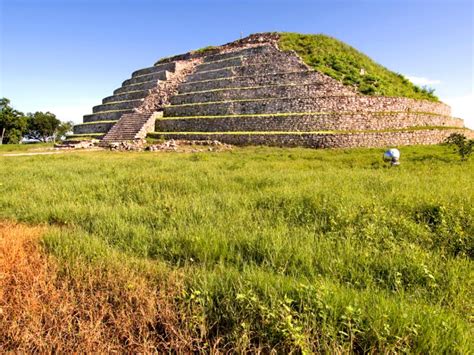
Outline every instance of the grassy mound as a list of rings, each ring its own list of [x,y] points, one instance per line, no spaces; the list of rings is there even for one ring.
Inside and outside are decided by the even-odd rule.
[[[57,260],[60,275],[72,286],[70,307],[58,308],[57,317],[63,317],[72,327],[45,327],[46,332],[34,333],[44,352],[54,349],[51,338],[62,342],[59,348],[81,351],[78,341],[96,341],[105,349],[124,352],[148,351],[147,343],[162,340],[177,352],[254,351],[341,353],[469,353],[473,346],[472,330],[474,245],[473,160],[462,163],[446,146],[403,147],[401,167],[391,169],[382,162],[381,149],[323,150],[247,147],[223,153],[147,153],[81,152],[50,156],[0,157],[0,219],[53,226],[43,239],[44,250]],[[0,334],[0,350],[22,350],[11,341],[18,335],[28,343],[24,333]],[[26,307],[24,312],[2,315],[13,321],[15,314],[34,315]],[[173,345],[172,339],[186,343]],[[24,324],[20,318],[14,324]]]
[[[415,85],[402,75],[391,71],[375,62],[369,57],[350,46],[334,38],[324,35],[309,35],[294,33],[282,33],[279,42],[281,50],[295,50],[309,66],[347,85],[355,86],[360,93],[368,95],[374,95],[423,99],[434,101],[439,101],[432,91]]]

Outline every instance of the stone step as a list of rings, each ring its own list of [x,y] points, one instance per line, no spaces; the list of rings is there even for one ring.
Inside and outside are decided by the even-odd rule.
[[[122,127],[121,125],[120,129],[120,133],[135,132],[135,133],[140,129],[142,125],[138,125],[134,127]]]
[[[147,135],[152,138],[160,138],[180,140],[216,140],[224,143],[236,145],[257,145],[291,147],[326,148],[380,147],[412,145],[421,144],[419,145],[435,144],[442,143],[451,133],[465,133],[464,129],[419,129],[416,128],[412,129],[389,131],[333,131],[299,132],[259,132],[259,131],[247,132],[154,132]]]
[[[84,124],[79,124],[74,126],[73,129],[73,133],[76,134],[85,134],[104,133],[108,132],[117,122],[118,121],[99,121],[97,122],[92,122]]]
[[[189,116],[205,116],[241,114],[263,114],[297,112],[327,112],[346,111],[350,110],[360,112],[392,112],[405,111],[430,113],[450,116],[450,107],[441,103],[435,103],[424,100],[415,100],[403,98],[391,97],[371,97],[360,95],[355,95],[349,96],[344,96],[307,97],[295,98],[255,99],[188,104],[178,105],[172,105],[164,108],[164,117]]]
[[[176,68],[176,62],[167,62],[169,63],[158,64],[154,66],[146,68],[141,69],[133,72],[132,74],[132,78],[144,75],[155,73],[161,71],[167,71],[174,72]]]
[[[160,71],[149,74],[133,77],[130,79],[125,80],[122,84],[122,87],[128,86],[136,84],[139,84],[151,81],[166,80],[167,80],[169,73],[168,71],[162,71],[164,70]]]
[[[143,99],[139,99],[137,100],[120,101],[94,106],[93,109],[93,113],[98,113],[106,111],[111,111],[127,109],[132,109],[138,107],[143,101]]]
[[[146,132],[153,129],[155,121],[155,115],[151,114],[130,113],[123,115],[119,121],[107,134],[103,139],[105,141],[115,141],[132,140],[138,138],[145,138]]]
[[[164,118],[156,121],[156,130],[170,132],[185,132],[254,131],[297,131],[338,130],[370,130],[397,129],[413,127],[430,127],[441,126],[462,128],[462,121],[441,115],[409,112],[360,112],[308,113],[296,113],[265,115],[248,115],[218,116],[183,118]]]
[[[288,72],[260,75],[244,76],[194,82],[187,82],[181,83],[178,87],[178,93],[188,93],[213,90],[244,87],[249,87],[284,84],[288,85],[295,84],[307,84],[321,82],[321,75],[315,71],[307,70],[302,71]]]
[[[149,90],[155,88],[158,84],[158,80],[153,80],[147,82],[131,85],[124,86],[114,90],[113,94],[115,95],[122,94],[134,91],[142,91]]]
[[[318,98],[307,98],[295,98],[261,99],[241,100],[201,103],[177,105],[172,105],[164,108],[164,117],[187,116],[210,116],[220,115],[265,114],[295,112],[319,112],[327,110],[336,111],[338,98],[334,97],[328,98],[316,97]]]
[[[324,137],[335,135],[331,132],[279,132],[263,132],[259,131],[239,132],[170,132],[156,131],[149,134],[148,137],[153,138],[159,138],[181,140],[216,140],[220,142],[235,145],[255,145],[278,146],[292,146],[296,147],[301,146],[310,146],[315,148],[319,148],[323,147]]]
[[[229,67],[215,70],[197,72],[188,76],[186,82],[189,83],[197,81],[209,80],[234,77],[239,76],[245,76],[268,75],[285,72],[290,72],[307,70],[307,67],[301,63],[292,63],[279,61],[275,63],[271,62],[267,62],[256,64],[245,65],[233,67]]]
[[[93,134],[74,134],[66,135],[66,141],[71,140],[76,140],[80,138],[82,139],[87,138],[100,140],[106,134],[100,133],[95,133],[97,134],[91,133]]]
[[[116,136],[128,133],[132,133],[135,134],[141,129],[141,125],[131,129],[133,128],[125,128],[121,127],[119,131],[115,132],[116,133],[112,134]]]
[[[149,90],[139,90],[137,91],[133,91],[121,94],[115,95],[110,96],[103,99],[102,102],[104,104],[108,104],[106,103],[121,101],[136,100],[145,98],[149,93]]]
[[[248,65],[256,65],[264,63],[279,63],[280,65],[284,63],[288,67],[293,65],[298,68],[308,69],[307,67],[302,65],[301,61],[298,57],[291,53],[275,50],[275,52],[269,52],[257,54],[250,56],[238,56],[212,62],[203,63],[196,66],[195,73],[198,73],[227,68]]]
[[[216,61],[204,63],[197,65],[194,72],[196,72],[194,73],[206,71],[220,69],[228,67],[241,66],[244,58],[243,56],[233,56],[235,57],[231,57],[224,59]]]
[[[104,112],[92,114],[84,115],[83,118],[83,122],[85,123],[97,121],[110,120],[119,120],[121,116],[125,113],[129,113],[134,111],[133,110],[127,109],[125,110],[121,110]]]
[[[218,101],[235,100],[258,98],[289,98],[336,95],[340,92],[335,87],[333,91],[326,86],[320,83],[312,83],[310,84],[271,85],[253,87],[233,88],[180,94],[176,95],[171,98],[171,104],[175,105],[191,103],[214,102]]]
[[[264,53],[275,52],[276,48],[272,46],[268,45],[263,45],[261,46],[249,47],[247,48],[234,50],[224,53],[217,54],[205,56],[203,59],[203,63],[218,61],[237,56],[247,56]]]

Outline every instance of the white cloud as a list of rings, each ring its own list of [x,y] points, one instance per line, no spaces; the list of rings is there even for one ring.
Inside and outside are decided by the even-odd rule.
[[[406,75],[405,77],[410,80],[413,84],[423,86],[433,85],[437,85],[441,84],[441,81],[440,80],[425,78],[426,77],[421,77]]]
[[[441,100],[451,106],[452,110],[452,114],[454,117],[458,117],[464,120],[465,126],[474,129],[474,93],[470,93],[462,96],[441,98]]]

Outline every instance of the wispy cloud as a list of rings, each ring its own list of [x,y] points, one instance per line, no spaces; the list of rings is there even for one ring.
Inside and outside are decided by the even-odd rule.
[[[441,81],[440,80],[425,78],[427,77],[421,77],[406,75],[405,77],[409,79],[410,81],[416,85],[424,86],[429,85],[437,85],[441,84]]]

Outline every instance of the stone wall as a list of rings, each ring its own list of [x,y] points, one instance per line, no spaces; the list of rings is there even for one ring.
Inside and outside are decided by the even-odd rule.
[[[398,112],[402,111],[413,112],[422,112],[450,116],[451,110],[449,106],[443,103],[434,102],[423,100],[415,100],[407,98],[393,97],[351,96],[321,96],[319,97],[265,99],[245,100],[229,101],[194,104],[177,105],[165,107],[164,114],[165,117],[228,115],[237,114],[259,114],[282,113],[311,112],[335,112],[339,111],[346,112]]]
[[[107,132],[115,125],[116,121],[110,122],[105,121],[107,122],[100,122],[88,124],[79,124],[74,126],[73,129],[73,133],[76,134],[84,134],[103,133]]]
[[[155,128],[155,124],[156,120],[162,117],[162,112],[158,112],[156,113],[151,115],[135,136],[135,139],[145,139],[148,133],[153,132]]]
[[[283,84],[279,84],[267,86],[262,86],[238,88],[229,88],[218,90],[205,91],[193,93],[185,93],[176,95],[172,98],[171,103],[176,105],[198,103],[235,100],[251,100],[255,98],[294,98],[309,97],[332,96],[330,95],[345,96],[343,92],[337,88],[329,87],[319,82],[314,82],[305,84],[299,83]],[[354,95],[348,92],[347,95]]]
[[[217,133],[187,134],[171,133],[162,135],[167,139],[171,138],[175,139],[192,140],[217,140],[224,143],[239,145],[261,145],[290,147],[329,148],[379,147],[403,146],[408,145],[426,145],[442,143],[451,133],[465,133],[465,129],[449,129],[437,130],[433,130],[420,130],[404,131],[382,132],[367,132],[336,134],[327,134],[307,133],[251,134],[222,134]]]
[[[455,118],[426,113],[392,112],[394,113],[384,112],[380,113],[337,113],[310,115],[311,114],[297,115],[253,116],[240,116],[236,117],[228,116],[209,118],[181,118],[156,120],[156,131],[195,132],[207,132],[252,131],[282,131],[286,132],[297,131],[342,130],[348,131],[353,130],[378,130],[428,126],[463,127],[463,121]]]

